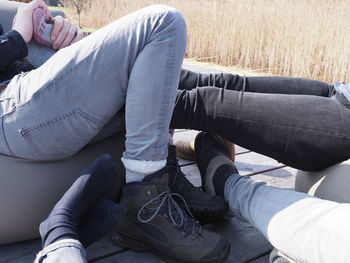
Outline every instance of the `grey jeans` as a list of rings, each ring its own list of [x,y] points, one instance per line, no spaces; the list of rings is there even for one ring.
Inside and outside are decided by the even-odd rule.
[[[105,27],[71,46],[59,51],[37,69],[30,72],[18,75],[12,80],[6,90],[0,95],[0,154],[38,160],[60,159],[76,153],[97,135],[125,104],[126,130],[126,150],[123,158],[136,161],[163,162],[167,155],[168,129],[173,109],[180,72],[186,45],[186,26],[183,18],[175,9],[162,5],[155,5],[128,15]]]

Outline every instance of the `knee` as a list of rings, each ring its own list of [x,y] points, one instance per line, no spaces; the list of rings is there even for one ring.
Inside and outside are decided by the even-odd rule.
[[[177,28],[179,28],[182,32],[186,32],[186,23],[184,18],[182,14],[176,9],[170,6],[169,6],[162,4],[151,5],[150,7],[153,11],[162,16],[163,20],[164,23],[171,24]]]

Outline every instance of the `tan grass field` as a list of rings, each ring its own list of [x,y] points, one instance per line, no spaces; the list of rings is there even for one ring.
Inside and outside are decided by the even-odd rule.
[[[156,3],[161,3],[173,6],[182,12],[188,24],[188,40],[187,57],[203,62],[210,62],[224,66],[233,66],[272,74],[298,76],[328,81],[350,81],[350,4],[348,0],[164,0],[160,1],[152,0],[95,0],[90,8],[83,12],[82,19],[82,24],[86,27],[98,28],[128,13],[145,6]],[[76,17],[71,13],[71,18]]]

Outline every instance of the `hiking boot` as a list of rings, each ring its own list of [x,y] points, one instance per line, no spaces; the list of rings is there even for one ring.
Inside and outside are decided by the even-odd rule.
[[[185,141],[177,141],[175,144],[177,151],[177,156],[180,158],[187,160],[196,161],[195,146],[195,145],[194,141],[189,142]],[[225,144],[229,150],[231,160],[234,161],[235,161],[235,156],[236,154],[235,149],[235,145],[229,141],[228,140],[224,140]]]
[[[123,189],[122,197],[120,203],[122,210],[122,215],[116,225],[113,235],[113,241],[119,246],[123,248],[128,248],[137,251],[148,251],[152,252],[168,262],[203,263],[212,263],[221,262],[228,256],[230,249],[230,245],[225,238],[217,234],[203,229],[198,225],[189,212],[182,209],[174,199],[175,195],[185,203],[181,196],[175,193],[171,193],[169,187],[169,173],[166,167],[153,174],[146,176],[142,182],[132,182],[125,185]]]
[[[226,144],[222,138],[216,135],[205,132],[201,132],[196,136],[195,140],[196,158],[198,167],[200,171],[202,182],[202,188],[204,191],[214,195],[217,194],[213,183],[213,179],[214,175],[218,172],[224,176],[234,174],[239,174],[239,173],[230,157],[230,153],[228,149]]]
[[[228,208],[227,204],[223,197],[214,195],[204,192],[198,187],[193,186],[191,182],[189,182],[185,175],[181,170],[176,157],[176,149],[174,145],[170,145],[168,149],[167,167],[170,172],[169,175],[169,183],[170,189],[172,193],[176,193],[182,196],[185,200],[191,212],[196,220],[201,224],[208,224],[222,219],[226,212]],[[180,202],[183,209],[183,202]],[[179,201],[177,197],[174,198]]]

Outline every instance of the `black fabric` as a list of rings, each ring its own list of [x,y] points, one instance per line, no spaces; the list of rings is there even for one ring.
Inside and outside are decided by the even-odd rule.
[[[40,224],[40,233],[42,238],[43,248],[60,239],[68,238],[79,239],[78,228],[80,220],[85,217],[98,206],[97,204],[116,186],[117,172],[113,159],[110,155],[102,155],[88,166],[82,173],[82,174],[73,184],[55,206],[48,217]]]
[[[20,34],[16,30],[11,30],[5,33],[4,33],[0,24],[0,83],[8,80],[12,78],[16,75],[22,72],[26,72],[31,70],[34,68],[29,63],[22,61],[28,54],[28,49],[26,44],[24,40]]]
[[[213,178],[213,183],[215,191],[216,194],[220,196],[224,197],[224,191],[226,182],[232,174],[239,174],[233,165],[221,165],[215,172]]]
[[[186,83],[186,75],[181,79],[185,82],[179,83],[183,90],[178,91],[176,102],[171,123],[171,129],[191,129],[211,132],[229,140],[245,148],[265,155],[294,168],[309,171],[318,171],[350,158],[350,110],[333,97],[329,98],[334,92],[334,86],[318,81],[295,78],[267,77],[243,77],[235,75],[227,75],[223,78],[232,78],[232,85],[220,86],[220,83],[230,83],[226,81],[216,81],[216,87],[196,87],[208,81],[200,81],[209,75],[195,73],[192,78],[199,81],[190,81]],[[192,74],[187,72],[187,77]],[[218,79],[223,75],[219,74]]]

